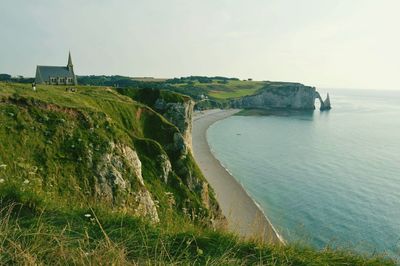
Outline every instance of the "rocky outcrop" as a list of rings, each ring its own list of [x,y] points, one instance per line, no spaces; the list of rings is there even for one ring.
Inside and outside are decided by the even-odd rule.
[[[282,86],[268,86],[264,88],[258,93],[254,95],[248,96],[243,97],[238,99],[232,100],[231,105],[235,108],[255,108],[268,109],[272,108],[289,109],[312,110],[316,108],[314,106],[316,89],[313,87],[305,86],[301,84],[292,83],[294,84],[290,84]]]
[[[329,94],[328,92],[326,99],[322,102],[321,103],[320,110],[322,111],[326,110],[330,110],[331,108],[331,106]]]
[[[136,152],[130,146],[119,144],[114,144],[112,141],[109,145],[109,151],[98,161],[95,174],[96,174],[94,190],[96,198],[100,199],[101,201],[119,209],[123,209],[131,212],[138,216],[147,217],[153,222],[159,222],[159,219],[155,203],[145,185],[142,175],[141,162]]]
[[[172,172],[172,168],[171,164],[167,155],[163,154],[162,154],[158,156],[158,160],[160,163],[161,167],[161,171],[160,180],[161,178],[164,182],[165,183],[169,182],[168,181],[169,174]]]
[[[208,185],[209,186],[207,182],[203,182],[202,184],[201,197],[203,203],[208,210],[210,207],[210,202],[209,189]]]
[[[138,216],[144,217],[148,217],[154,223],[158,223],[160,220],[158,216],[156,205],[151,196],[150,192],[146,189],[142,188],[142,189],[135,193],[134,192],[135,198],[136,208],[134,209],[134,213]]]
[[[192,146],[192,121],[193,109],[195,104],[193,100],[189,99],[179,102],[168,102],[162,98],[158,98],[154,105],[154,109],[158,112],[162,114],[165,118],[177,127],[180,131],[183,137],[185,143],[190,150]]]

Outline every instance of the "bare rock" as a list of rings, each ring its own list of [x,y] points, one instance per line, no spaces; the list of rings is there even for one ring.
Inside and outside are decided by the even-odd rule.
[[[164,154],[162,154],[158,156],[161,166],[161,171],[162,173],[160,177],[166,183],[168,182],[168,178],[170,173],[171,173],[172,169],[171,163],[169,160],[168,156]]]
[[[206,208],[209,209],[210,207],[210,202],[209,193],[208,184],[207,182],[203,182],[202,184],[201,197],[203,203]]]
[[[109,150],[101,159],[97,166],[95,181],[95,195],[102,201],[111,205],[116,208],[128,211],[140,216],[149,218],[153,222],[159,222],[159,219],[155,203],[145,185],[142,175],[142,164],[136,152],[129,146],[121,144],[116,144],[111,142],[109,145]]]
[[[137,205],[135,212],[136,215],[142,217],[147,217],[154,223],[158,223],[160,220],[158,216],[157,209],[149,191],[144,189],[145,190],[140,190],[134,194],[137,196],[135,198]]]
[[[167,102],[161,98],[155,102],[154,107],[159,112],[168,120],[178,128],[182,135],[185,143],[190,150],[192,147],[192,120],[193,110],[195,103],[190,99],[183,102]]]

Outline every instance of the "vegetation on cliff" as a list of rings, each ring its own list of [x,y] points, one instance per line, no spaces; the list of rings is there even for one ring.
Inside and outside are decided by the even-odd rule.
[[[188,103],[190,99],[181,95],[155,91],[148,95],[138,91],[125,93],[128,97],[106,87],[77,86],[77,92],[67,91],[65,86],[45,86],[39,85],[35,93],[29,85],[0,82],[0,264],[93,264],[118,264],[122,265],[153,264],[243,265],[248,264],[293,265],[392,265],[392,262],[381,257],[368,257],[345,251],[326,249],[319,251],[301,245],[269,246],[253,241],[241,240],[217,227],[218,222],[223,220],[213,193],[194,161],[180,128],[156,111],[156,101],[177,105]]]
[[[78,87],[78,92],[69,92],[63,87],[39,86],[37,92],[33,92],[28,86],[17,84],[2,84],[0,95],[0,115],[1,119],[0,136],[2,143],[0,154],[0,164],[4,165],[0,172],[0,177],[3,181],[2,186],[13,186],[19,190],[30,191],[50,204],[55,201],[60,202],[67,202],[71,205],[86,206],[93,204],[105,204],[113,209],[143,216],[149,216],[155,221],[161,219],[172,200],[174,201],[173,213],[178,220],[185,211],[189,216],[213,219],[218,216],[218,208],[212,193],[207,197],[211,202],[203,202],[202,195],[206,181],[195,164],[181,133],[174,125],[148,107],[121,95],[111,89],[92,87]]]

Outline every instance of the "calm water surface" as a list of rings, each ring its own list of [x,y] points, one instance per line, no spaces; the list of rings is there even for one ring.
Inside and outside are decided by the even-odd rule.
[[[274,225],[287,240],[306,242],[317,247],[334,246],[350,247],[361,252],[386,251],[390,255],[399,258],[400,252],[400,91],[339,90],[331,90],[330,95],[334,110],[327,112],[302,113],[289,116],[234,116],[212,125],[206,134],[214,154],[221,162],[243,185],[249,193],[263,208]]]

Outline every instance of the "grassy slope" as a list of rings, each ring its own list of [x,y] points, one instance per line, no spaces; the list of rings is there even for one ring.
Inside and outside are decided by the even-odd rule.
[[[155,89],[136,89],[118,88],[117,90],[120,94],[125,95],[141,103],[145,104],[150,107],[154,105],[158,99],[162,99],[167,102],[180,103],[188,102],[191,98],[185,95],[180,94],[168,91]]]
[[[230,92],[226,91],[210,91],[209,95],[214,98],[223,100],[228,99],[237,98],[241,97],[255,94],[259,89],[257,88],[252,88],[250,89],[238,89],[234,91]]]
[[[65,264],[132,264],[136,263],[147,264],[163,263],[184,264],[239,264],[302,265],[391,265],[391,262],[378,257],[370,258],[353,254],[349,251],[315,250],[303,246],[291,245],[284,247],[276,247],[241,241],[231,235],[219,231],[215,232],[194,222],[193,217],[182,212],[183,203],[189,198],[194,208],[200,208],[201,204],[197,196],[181,183],[185,176],[174,175],[167,185],[157,179],[159,169],[152,156],[162,153],[171,142],[171,136],[177,129],[150,109],[108,89],[95,87],[78,87],[78,93],[65,92],[64,87],[49,87],[39,86],[35,93],[26,85],[0,83],[0,138],[1,142],[0,157],[0,264]],[[161,224],[153,225],[128,213],[116,212],[108,206],[91,199],[93,177],[85,164],[89,143],[93,146],[93,161],[107,149],[107,144],[110,140],[133,144],[140,156],[145,184],[160,203]],[[190,156],[180,163],[194,173],[200,171]],[[172,206],[166,192],[173,192],[178,205]],[[177,155],[169,152],[170,159]]]

